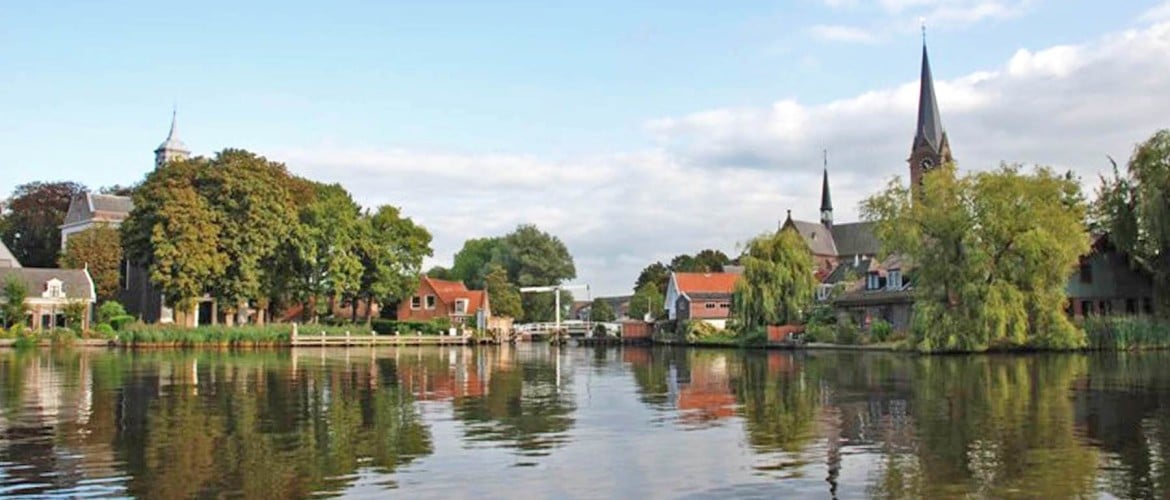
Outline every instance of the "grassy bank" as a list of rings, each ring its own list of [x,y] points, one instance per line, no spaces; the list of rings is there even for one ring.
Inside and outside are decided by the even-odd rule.
[[[1091,350],[1130,350],[1153,349],[1170,349],[1170,323],[1150,316],[1095,316],[1084,319],[1082,325],[1086,333],[1088,344],[1087,348]]]

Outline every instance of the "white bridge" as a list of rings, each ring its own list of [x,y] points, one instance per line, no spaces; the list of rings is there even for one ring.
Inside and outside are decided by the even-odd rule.
[[[608,336],[613,337],[617,336],[621,327],[619,322],[597,322],[577,320],[565,320],[558,323],[554,322],[535,323],[517,324],[513,326],[514,331],[519,334],[529,335],[533,337],[544,337],[560,330],[573,337],[582,337],[591,338],[595,336],[596,325],[604,325]]]

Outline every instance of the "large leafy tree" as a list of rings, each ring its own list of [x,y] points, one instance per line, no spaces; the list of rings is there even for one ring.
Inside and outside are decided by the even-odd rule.
[[[199,171],[199,191],[219,217],[220,249],[227,261],[224,272],[213,277],[211,287],[216,297],[223,301],[222,306],[227,312],[235,312],[239,306],[263,299],[267,296],[261,286],[268,281],[264,275],[269,271],[261,264],[286,240],[296,222],[296,215],[288,187],[291,179],[284,165],[243,150],[225,149],[210,160],[209,168]]]
[[[640,289],[648,283],[657,287],[660,293],[664,293],[668,283],[671,270],[667,266],[660,262],[655,262],[642,270],[639,275],[635,283],[634,288],[636,290]]]
[[[493,315],[515,318],[520,318],[523,313],[521,296],[516,286],[508,282],[507,272],[502,266],[493,263],[488,265],[488,271],[485,277],[485,288],[490,298],[491,307]]]
[[[415,224],[410,217],[402,217],[398,208],[386,205],[380,207],[372,214],[362,218],[362,236],[359,247],[363,271],[361,276],[358,296],[370,303],[380,303],[384,306],[397,302],[410,295],[417,286],[417,277],[421,269],[423,259],[433,254],[430,244],[432,236],[424,227]]]
[[[576,277],[576,272],[572,256],[561,240],[555,236],[540,230],[534,225],[522,225],[502,238],[500,261],[507,272],[510,283],[519,286],[538,286],[555,285]],[[544,321],[553,320],[555,298],[550,294],[525,294],[522,298],[523,321]],[[562,305],[572,304],[570,294],[561,292]]]
[[[455,254],[451,274],[453,278],[464,282],[467,287],[474,289],[480,289],[484,287],[484,279],[491,263],[498,262],[502,259],[502,248],[503,238],[494,237],[490,238],[477,238],[467,240],[459,252]]]
[[[795,323],[802,320],[801,313],[811,304],[815,287],[814,270],[812,259],[802,238],[796,231],[788,229],[760,236],[750,241],[740,261],[744,268],[742,277],[736,284],[732,302],[733,314],[740,324],[747,327]]]
[[[223,213],[216,211],[197,189],[200,173],[211,166],[204,157],[180,161],[170,162],[151,172],[133,195],[134,209],[121,227],[124,249],[131,260],[146,266],[149,271],[151,281],[159,287],[169,303],[176,305],[182,310],[190,310],[196,299],[208,291],[208,283],[222,274],[227,265],[227,257],[220,249],[220,218]]]
[[[18,260],[26,267],[53,267],[58,260],[61,240],[59,227],[63,222],[72,198],[86,189],[83,185],[72,182],[34,182],[17,186],[10,199],[3,223],[0,227],[3,240]]]
[[[592,302],[590,310],[590,320],[597,322],[608,322],[616,320],[616,315],[609,301],[602,298],[595,298]]]
[[[1084,333],[1072,325],[1064,313],[1064,289],[1070,272],[1089,245],[1084,222],[1086,211],[1076,180],[1043,167],[1028,175],[1017,166],[1005,165],[994,171],[959,176],[951,164],[927,174],[920,189],[911,190],[894,181],[884,190],[863,202],[863,217],[877,223],[876,232],[885,252],[903,255],[916,266],[913,336],[919,349],[927,351],[981,351],[996,346],[1032,346],[1048,348],[1070,348],[1084,345]]]
[[[1108,230],[1115,245],[1130,256],[1133,264],[1153,276],[1158,314],[1163,317],[1170,317],[1170,130],[1160,130],[1147,140],[1136,146],[1124,173],[1119,172],[1115,163],[1113,178],[1103,178],[1093,212],[1100,229]]]
[[[361,208],[346,190],[337,184],[325,184],[313,183],[313,199],[299,211],[299,222],[296,231],[302,239],[296,244],[300,247],[296,258],[301,294],[308,299],[313,306],[313,315],[319,313],[320,305],[337,300],[346,294],[355,295],[360,287],[364,268],[360,248],[363,237],[363,223],[361,219]]]
[[[631,318],[643,319],[649,311],[651,319],[663,319],[667,317],[666,310],[664,304],[665,299],[663,294],[654,283],[645,283],[635,291],[635,293],[631,299],[628,313]]]
[[[98,299],[102,301],[114,299],[117,295],[120,281],[123,252],[120,233],[117,229],[107,225],[99,225],[71,235],[60,259],[60,265],[65,268],[87,268],[93,280]]]

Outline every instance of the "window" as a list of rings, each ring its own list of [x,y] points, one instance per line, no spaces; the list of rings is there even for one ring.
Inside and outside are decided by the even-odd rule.
[[[1081,302],[1081,314],[1084,316],[1089,316],[1093,314],[1093,302],[1091,301],[1085,300]]]
[[[1132,298],[1125,299],[1125,312],[1129,315],[1133,315],[1137,314],[1137,305],[1136,300]]]
[[[719,306],[720,309],[730,309],[730,303],[724,302],[725,303],[720,303]]]
[[[902,279],[900,269],[889,269],[887,280],[888,284],[888,288],[892,290],[900,290],[902,287]]]
[[[706,309],[710,310],[711,309],[715,309],[717,306],[717,304],[713,302],[706,302],[704,305]]]
[[[828,284],[819,284],[817,290],[817,301],[824,301],[829,299],[833,286]]]
[[[425,299],[426,309],[435,309],[436,305],[436,295],[427,295]]]
[[[469,300],[464,298],[455,300],[455,314],[466,314],[468,308]]]
[[[1092,268],[1090,264],[1086,262],[1087,263],[1081,263],[1079,269],[1080,281],[1081,283],[1090,284],[1092,283]]]
[[[870,273],[867,277],[867,281],[866,290],[876,290],[880,288],[880,276],[876,273]]]
[[[45,284],[45,290],[41,297],[48,298],[61,298],[65,297],[63,286],[63,282],[55,278],[48,280]]]
[[[416,296],[411,297],[411,304],[410,306],[412,310],[417,310],[421,308],[421,297],[416,295]]]

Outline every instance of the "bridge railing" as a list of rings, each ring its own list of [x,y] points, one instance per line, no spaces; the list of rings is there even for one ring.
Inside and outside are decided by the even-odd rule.
[[[594,322],[578,320],[561,321],[560,329],[572,336],[583,336],[589,338],[593,337],[597,325],[604,325],[609,336],[616,336],[620,330],[620,324],[615,322]],[[554,322],[541,322],[537,323],[531,323],[517,324],[513,325],[514,331],[521,334],[526,334],[536,336],[549,335],[557,330],[557,324]]]

